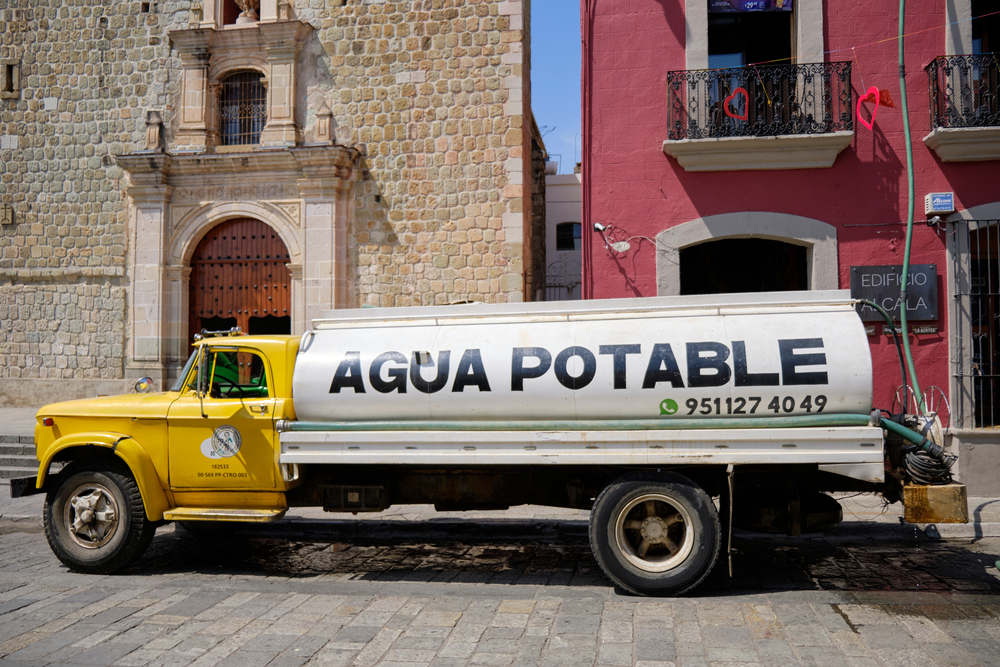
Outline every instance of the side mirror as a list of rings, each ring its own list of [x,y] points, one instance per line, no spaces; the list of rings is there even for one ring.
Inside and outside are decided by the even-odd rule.
[[[155,391],[155,387],[153,379],[149,377],[143,377],[134,384],[134,389],[135,393],[151,393]]]

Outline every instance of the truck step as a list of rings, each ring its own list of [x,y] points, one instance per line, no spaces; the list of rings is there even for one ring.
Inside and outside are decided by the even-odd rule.
[[[164,512],[164,519],[170,521],[220,521],[270,523],[275,522],[282,518],[287,510],[283,509],[224,508],[209,508],[179,507]]]

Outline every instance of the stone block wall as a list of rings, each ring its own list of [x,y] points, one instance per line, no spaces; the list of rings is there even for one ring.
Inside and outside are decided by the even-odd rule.
[[[123,360],[125,289],[106,280],[102,284],[46,282],[44,276],[37,276],[39,282],[14,284],[11,280],[0,283],[0,377],[30,379],[80,378],[94,379],[113,379],[121,377]]]
[[[0,226],[0,380],[47,378],[119,378],[123,376],[126,296],[123,284],[127,269],[125,207],[119,168],[114,166],[113,157],[141,141],[144,128],[142,109],[157,98],[167,77],[160,60],[170,50],[162,41],[159,15],[142,13],[138,2],[111,3],[94,0],[39,1],[28,3],[0,4],[0,58],[18,60],[20,71],[18,95],[0,100],[0,202],[13,206],[13,224]]]
[[[355,303],[388,306],[444,304],[467,300],[500,302],[523,301],[524,220],[531,208],[522,206],[527,172],[529,63],[527,49],[528,3],[457,0],[329,3],[322,11],[297,7],[297,16],[316,25],[322,53],[307,84],[311,110],[317,100],[326,100],[333,112],[337,142],[359,148],[363,153],[348,259],[355,271],[354,294]]]
[[[314,30],[298,61],[297,116],[306,144],[315,139],[317,112],[328,106],[337,143],[359,149],[362,155],[348,231],[348,305],[397,306],[470,301],[508,302],[526,299],[524,277],[531,223],[528,0],[296,0],[291,18],[309,23]],[[131,305],[128,179],[114,157],[144,150],[147,111],[160,111],[168,148],[180,103],[181,62],[170,43],[169,32],[188,28],[200,13],[198,1],[33,0],[29,3],[0,3],[0,59],[17,59],[21,66],[19,96],[0,99],[0,203],[13,206],[14,222],[0,228],[0,378],[123,378],[130,331],[127,314]]]

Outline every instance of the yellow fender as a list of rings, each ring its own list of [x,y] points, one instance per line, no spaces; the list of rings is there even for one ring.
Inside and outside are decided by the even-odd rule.
[[[69,449],[84,446],[95,446],[109,449],[129,467],[139,489],[148,519],[156,522],[163,518],[163,514],[171,505],[164,490],[156,482],[158,475],[150,458],[143,448],[129,436],[114,433],[100,432],[70,434],[58,439],[47,449],[45,457],[40,463],[36,486],[39,490],[43,487],[50,465],[59,453]]]

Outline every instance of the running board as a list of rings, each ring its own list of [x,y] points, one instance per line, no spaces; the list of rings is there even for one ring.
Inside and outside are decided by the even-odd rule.
[[[283,517],[287,510],[283,509],[247,509],[181,507],[164,511],[163,518],[168,521],[220,521],[270,523],[278,521]]]

